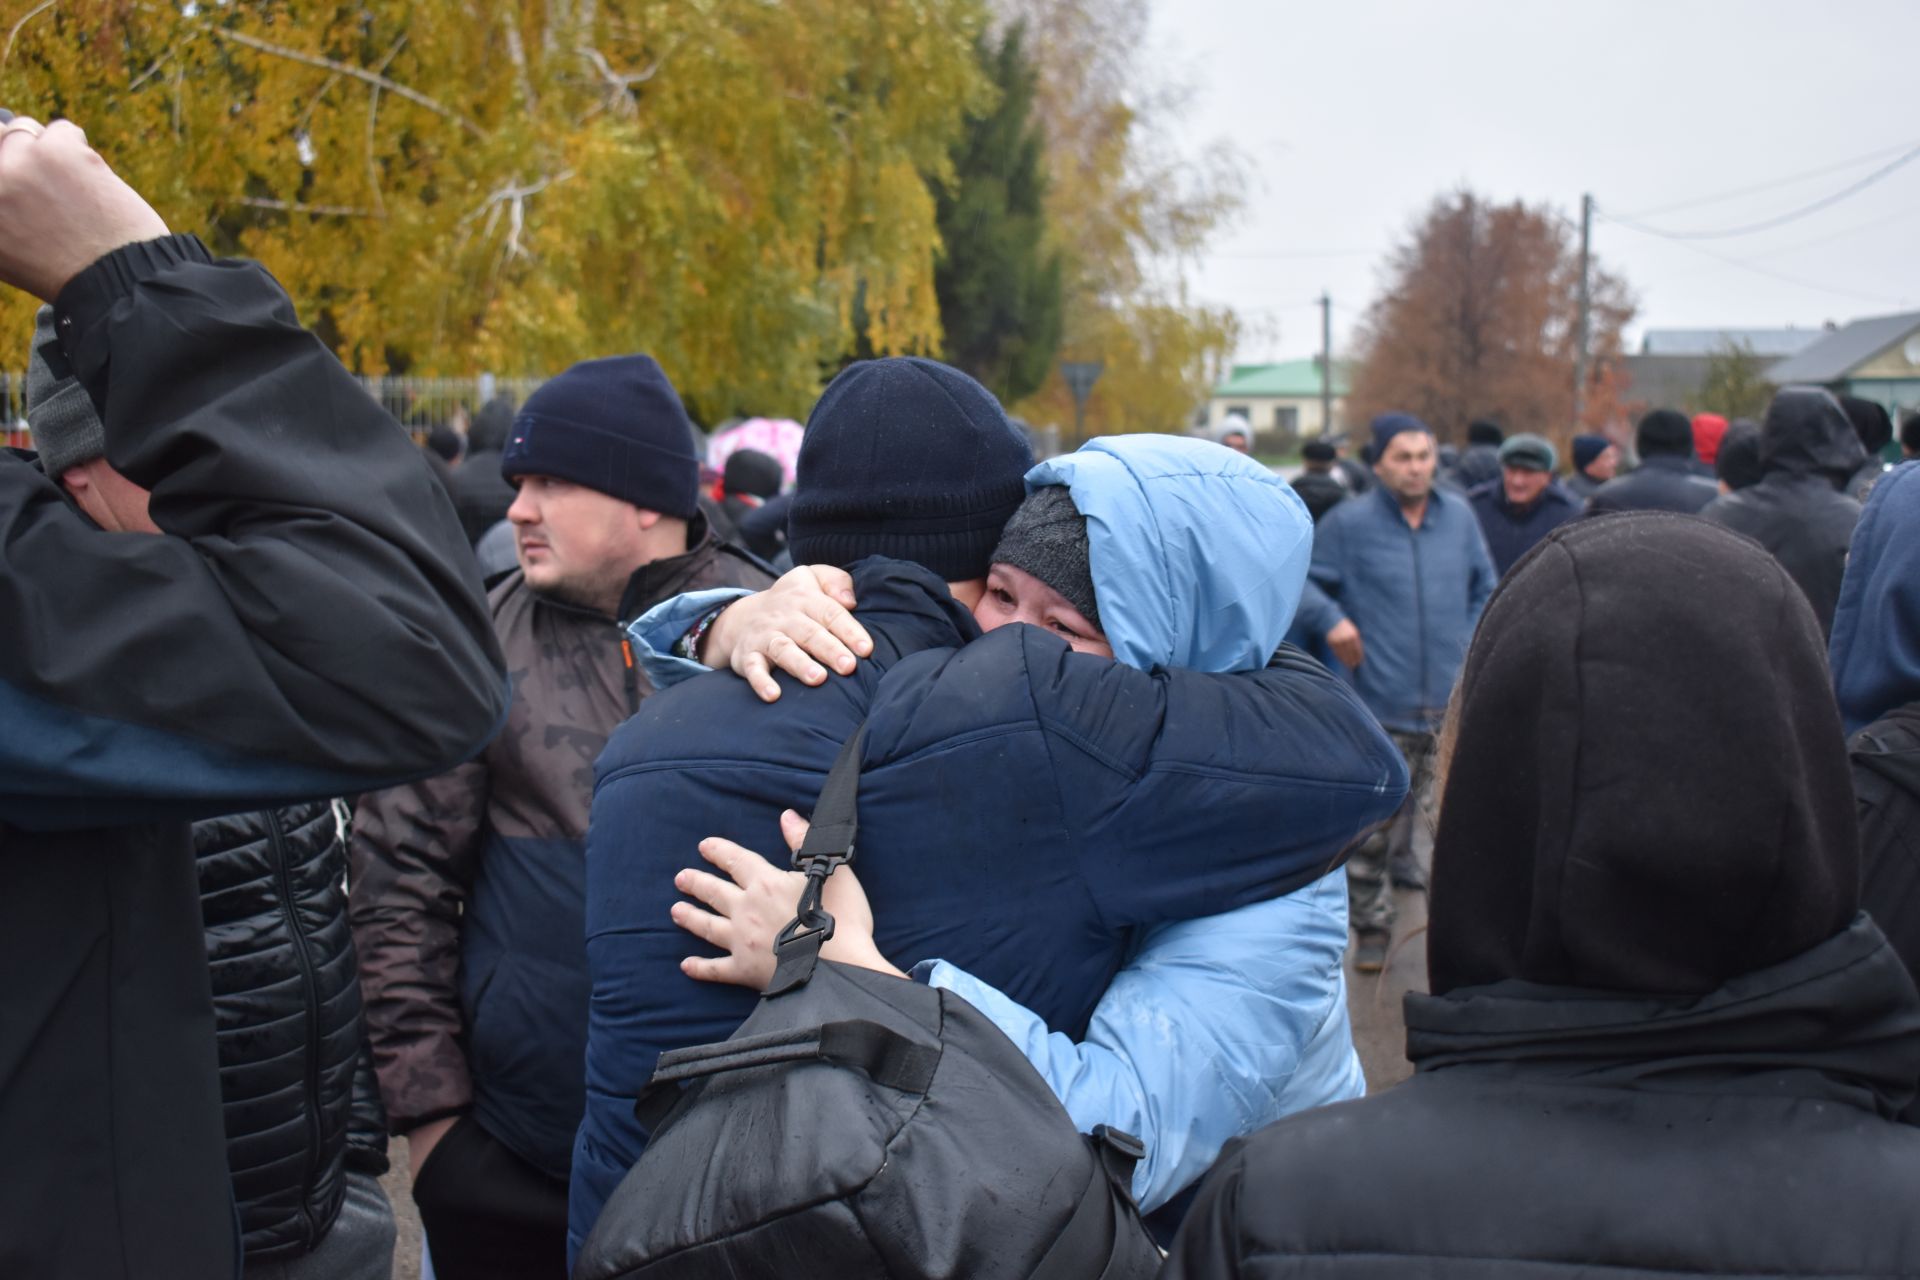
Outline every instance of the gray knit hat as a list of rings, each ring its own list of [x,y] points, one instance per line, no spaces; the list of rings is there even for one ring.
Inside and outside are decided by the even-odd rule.
[[[1053,485],[1034,490],[1010,518],[991,557],[992,563],[1009,565],[1026,572],[1061,594],[1092,626],[1101,626],[1090,566],[1087,525],[1065,486]]]
[[[46,474],[57,479],[64,471],[105,455],[104,429],[89,395],[75,377],[57,377],[43,354],[43,349],[57,342],[51,306],[43,306],[38,312],[26,383],[27,420],[33,443]]]

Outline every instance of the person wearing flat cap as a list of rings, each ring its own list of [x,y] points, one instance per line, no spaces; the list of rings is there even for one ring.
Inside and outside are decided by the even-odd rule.
[[[1554,480],[1557,452],[1552,444],[1537,434],[1519,434],[1505,440],[1499,450],[1500,477],[1477,486],[1466,495],[1479,520],[1497,572],[1503,577],[1513,564],[1557,526],[1581,514],[1581,503]]]

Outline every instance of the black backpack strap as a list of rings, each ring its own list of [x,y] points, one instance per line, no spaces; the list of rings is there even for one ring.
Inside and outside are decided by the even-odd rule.
[[[1117,1246],[1124,1223],[1119,1215],[1118,1205],[1132,1206],[1131,1176],[1135,1165],[1144,1154],[1144,1145],[1134,1136],[1101,1124],[1088,1139],[1096,1158],[1095,1167],[1071,1217],[1028,1280],[1085,1280],[1089,1277],[1105,1278],[1123,1258]]]
[[[776,970],[764,993],[771,998],[806,983],[813,974],[821,948],[834,934],[834,918],[820,906],[826,878],[839,866],[852,862],[855,854],[860,760],[865,730],[864,722],[843,744],[827,776],[801,848],[793,857],[793,866],[808,877],[794,917],[775,939]]]
[[[879,1023],[866,1020],[844,1020],[813,1027],[731,1039],[717,1043],[662,1053],[654,1074],[636,1102],[635,1116],[651,1132],[678,1101],[683,1085],[728,1072],[778,1064],[817,1061],[863,1072],[879,1086],[923,1095],[930,1086],[941,1055],[940,1047],[911,1039]]]

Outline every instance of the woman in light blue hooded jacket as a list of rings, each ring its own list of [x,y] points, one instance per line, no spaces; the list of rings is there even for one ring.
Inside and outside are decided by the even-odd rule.
[[[1084,1131],[1104,1122],[1143,1138],[1147,1156],[1136,1168],[1133,1190],[1149,1213],[1198,1180],[1227,1142],[1293,1112],[1362,1095],[1365,1085],[1350,1034],[1342,959],[1348,935],[1345,875],[1338,868],[1292,894],[1208,918],[1163,925],[1144,932],[1100,1001],[1081,1041],[1050,1031],[1042,1018],[958,967],[933,958],[913,965],[913,977],[952,990],[982,1011],[1021,1048]],[[1164,667],[1223,673],[1262,667],[1281,641],[1297,605],[1311,546],[1311,520],[1292,489],[1266,469],[1204,441],[1141,435],[1094,440],[1077,453],[1039,465],[1027,475],[1028,492],[1064,485],[1086,528],[1086,555],[1099,622],[1092,629],[1120,662],[1145,670]],[[771,968],[771,936],[790,916],[799,878],[728,842],[707,841],[701,851],[748,892],[701,872],[682,872],[682,890],[731,913],[731,961],[688,962],[692,975],[759,986]],[[996,563],[977,617],[983,627],[1042,616],[1047,595],[1071,618],[1088,614],[1031,573]],[[899,972],[872,948],[870,915],[855,879],[843,873],[830,880],[829,908],[840,923],[829,957]],[[690,931],[709,936],[714,916],[685,905],[674,914]],[[789,817],[787,835],[797,841],[805,826]]]

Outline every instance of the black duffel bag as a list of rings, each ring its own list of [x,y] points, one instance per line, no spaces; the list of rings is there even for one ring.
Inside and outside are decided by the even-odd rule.
[[[760,1004],[729,1041],[664,1054],[636,1109],[651,1143],[608,1202],[577,1260],[575,1280],[627,1277],[763,1280],[1145,1280],[1159,1272],[1161,1257],[1141,1223],[1129,1189],[1139,1141],[1108,1129],[1083,1137],[1043,1079],[999,1029],[965,1001],[943,990],[818,958],[833,922],[819,905],[825,878],[853,856],[861,732],[838,755],[795,865],[809,877],[797,914],[777,943],[778,968]]]

